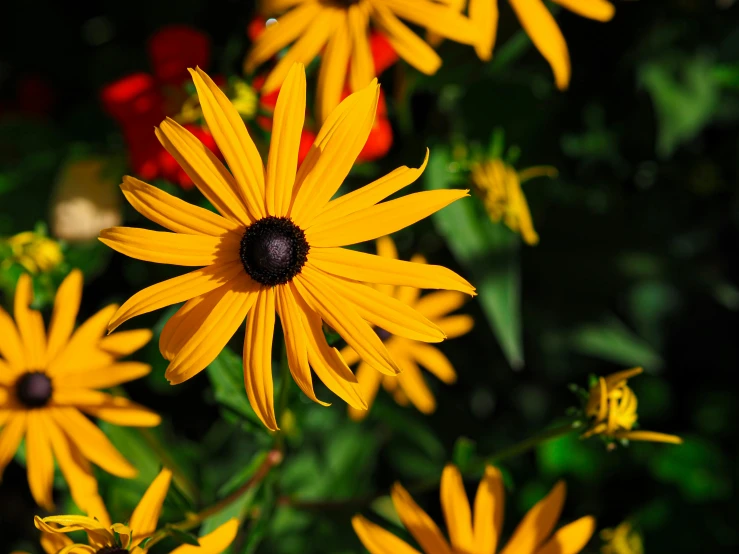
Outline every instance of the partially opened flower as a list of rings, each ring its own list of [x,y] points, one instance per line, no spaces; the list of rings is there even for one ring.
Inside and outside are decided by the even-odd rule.
[[[173,233],[116,227],[102,232],[100,240],[121,253],[146,261],[202,268],[152,286],[134,295],[115,313],[108,327],[112,330],[134,316],[180,302],[187,301],[166,324],[160,338],[160,351],[170,362],[165,375],[173,385],[190,379],[214,360],[247,317],[243,359],[246,391],[254,410],[269,429],[277,429],[273,398],[272,349],[275,314],[279,315],[285,337],[289,367],[295,381],[307,396],[318,403],[313,387],[311,368],[330,390],[355,408],[366,409],[354,376],[336,350],[329,347],[322,331],[322,320],[339,333],[371,367],[394,376],[400,369],[370,326],[375,325],[402,337],[434,343],[443,340],[444,332],[417,311],[361,282],[457,290],[473,295],[473,286],[446,268],[385,259],[342,248],[397,231],[468,195],[463,189],[421,192],[382,202],[417,179],[423,170],[401,167],[373,183],[337,199],[332,198],[348,174],[373,125],[379,90],[376,81],[344,100],[326,121],[303,163],[298,167],[298,152],[305,111],[305,73],[302,64],[294,64],[279,95],[266,169],[238,113],[215,83],[201,70],[192,71],[206,120],[233,174],[198,140],[172,120],[165,120],[156,132],[166,149],[175,157],[220,215],[187,203],[141,181],[126,176],[122,188],[132,207]]]
[[[159,519],[172,477],[171,471],[164,468],[151,484],[137,505],[127,524],[118,523],[112,524],[106,511],[95,517],[75,515],[62,515],[43,518],[35,516],[35,525],[42,533],[41,544],[47,554],[146,554],[150,545],[142,542],[156,532]],[[237,519],[231,519],[206,535],[198,539],[199,545],[183,545],[172,550],[170,554],[220,554],[232,543],[238,531],[239,524]],[[76,543],[66,534],[82,530],[87,534],[88,544]]]
[[[44,273],[52,270],[63,261],[63,255],[60,244],[56,241],[34,231],[25,231],[8,238],[0,242],[5,244],[9,250],[9,255],[2,260],[4,266],[16,263],[20,265],[31,274]]]
[[[638,402],[635,394],[627,385],[628,379],[642,373],[643,369],[639,367],[614,373],[606,377],[600,377],[597,383],[590,390],[589,396],[585,411],[591,422],[589,429],[582,435],[583,439],[595,435],[601,435],[609,438],[641,441],[662,442],[677,444],[682,443],[682,439],[678,436],[655,432],[634,429],[638,418],[637,410]]]
[[[348,346],[340,352],[349,366],[359,363],[356,373],[361,393],[368,406],[372,405],[381,383],[386,390],[392,394],[396,402],[401,405],[413,404],[422,413],[432,413],[436,407],[436,401],[421,372],[421,365],[445,383],[450,384],[456,381],[457,375],[451,363],[439,349],[431,345],[391,334],[384,329],[377,327],[376,332],[401,370],[398,376],[393,377],[380,373],[361,360],[355,350]],[[444,332],[447,338],[454,338],[469,332],[473,326],[473,318],[468,315],[448,315],[466,301],[466,294],[454,291],[433,292],[421,297],[421,290],[414,287],[379,284],[375,288],[380,292],[391,296],[414,309],[434,323]],[[397,260],[398,256],[394,241],[389,237],[383,237],[377,240],[377,254],[386,259]],[[362,419],[368,412],[349,407],[349,415],[356,420]],[[427,263],[422,256],[415,256],[410,260],[415,263]]]
[[[317,110],[319,121],[323,122],[339,103],[349,65],[349,82],[352,91],[360,91],[376,77],[369,38],[370,24],[386,37],[397,54],[422,73],[434,74],[441,65],[441,59],[434,49],[407,27],[402,19],[459,43],[475,44],[478,40],[476,27],[455,9],[429,0],[264,0],[261,5],[264,15],[277,16],[277,22],[267,27],[254,45],[246,60],[245,69],[250,72],[288,45],[293,44],[270,73],[263,87],[267,93],[279,87],[285,79],[293,62],[308,64],[323,51],[318,81]]]
[[[492,159],[480,163],[476,163],[472,166],[471,179],[478,194],[481,198],[492,221],[496,223],[502,221],[513,231],[519,233],[527,244],[534,245],[539,242],[539,237],[534,228],[531,215],[526,198],[521,187],[523,183],[533,178],[543,176],[553,177],[557,175],[556,169],[548,166],[542,166],[532,167],[519,172],[513,167],[508,165],[500,159]]]
[[[27,472],[32,495],[40,506],[51,510],[55,459],[68,484],[74,501],[81,509],[98,515],[101,505],[96,481],[90,462],[117,476],[128,478],[136,476],[136,470],[116,449],[101,430],[83,414],[119,425],[145,427],[159,425],[160,416],[125,398],[111,395],[96,389],[112,387],[148,374],[151,369],[149,365],[136,362],[120,362],[119,358],[129,355],[147,343],[153,334],[148,330],[133,330],[105,336],[106,324],[118,306],[112,305],[102,309],[75,330],[75,322],[81,299],[83,279],[80,270],[73,270],[60,286],[56,296],[48,335],[40,312],[29,308],[34,298],[29,275],[21,276],[16,289],[14,311],[15,321],[0,307],[0,461],[0,475],[25,437]]]
[[[468,500],[460,472],[454,465],[448,465],[443,472],[440,492],[442,508],[450,541],[446,539],[437,525],[414,501],[406,490],[399,484],[394,485],[391,495],[394,506],[404,526],[417,542],[425,554],[493,554],[499,550],[503,554],[577,554],[585,547],[595,530],[594,517],[586,516],[564,526],[552,534],[561,513],[566,495],[565,483],[559,482],[546,497],[533,506],[519,524],[505,547],[499,549],[502,532],[505,495],[501,474],[495,467],[488,466],[477,490],[472,510]],[[420,554],[417,550],[399,538],[361,516],[354,516],[353,526],[361,541],[371,554]]]
[[[508,0],[524,29],[536,47],[549,63],[554,74],[556,86],[561,90],[567,89],[570,81],[571,69],[568,47],[556,21],[542,0]],[[479,40],[475,47],[479,57],[484,60],[491,59],[496,38],[498,22],[498,0],[469,0],[469,16],[479,31]],[[615,13],[614,6],[607,0],[553,0],[553,2],[577,14],[590,19],[603,22],[609,21]]]
[[[630,522],[624,521],[614,528],[603,529],[599,534],[604,543],[600,550],[601,554],[644,554],[644,548],[642,538],[638,531],[634,529]]]

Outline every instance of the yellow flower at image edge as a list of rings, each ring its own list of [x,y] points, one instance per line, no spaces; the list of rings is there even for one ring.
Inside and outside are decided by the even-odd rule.
[[[535,230],[527,201],[521,187],[523,183],[533,178],[542,176],[553,177],[557,176],[557,170],[551,167],[543,166],[532,167],[519,172],[499,159],[493,159],[472,165],[471,179],[492,221],[496,223],[502,221],[513,231],[519,233],[527,244],[534,245],[539,242],[539,237]]]
[[[421,413],[432,413],[436,407],[436,402],[421,373],[419,365],[423,366],[446,384],[455,383],[457,377],[453,366],[440,350],[430,345],[393,335],[381,328],[375,328],[376,332],[402,371],[396,378],[381,374],[364,362],[359,363],[356,374],[362,396],[370,407],[373,403],[381,383],[400,406],[412,403]],[[453,338],[469,333],[474,323],[470,315],[448,315],[466,301],[466,294],[454,291],[434,292],[421,297],[419,288],[387,285],[376,285],[377,290],[392,297],[416,310],[435,324],[444,332],[447,338]],[[389,236],[377,240],[377,254],[385,259],[398,260],[397,248]],[[340,351],[347,364],[351,366],[360,361],[358,354],[349,346]],[[350,417],[356,420],[362,419],[368,412],[349,407]],[[425,263],[423,256],[414,256],[411,261],[415,263]]]
[[[442,475],[440,496],[442,508],[451,544],[446,539],[437,525],[414,501],[403,487],[396,483],[391,492],[393,504],[404,526],[421,547],[425,554],[494,554],[498,549],[502,531],[505,495],[501,474],[495,467],[488,466],[477,490],[473,511],[468,500],[460,472],[454,465],[447,465]],[[576,554],[584,548],[595,531],[595,519],[589,516],[583,517],[553,532],[561,513],[566,495],[565,483],[559,482],[546,497],[532,507],[517,527],[507,544],[500,550],[501,554]],[[371,554],[419,554],[417,550],[399,538],[361,516],[354,516],[353,526],[361,541]]]
[[[421,72],[430,75],[435,73],[441,65],[441,59],[431,46],[409,29],[401,19],[426,29],[439,36],[464,44],[474,44],[479,40],[475,26],[457,10],[430,0],[290,0],[266,0],[261,3],[262,13],[268,16],[278,16],[276,22],[268,27],[255,43],[246,60],[245,70],[250,73],[259,65],[268,60],[289,44],[294,43],[269,74],[262,90],[268,93],[280,87],[294,62],[308,64],[323,51],[318,79],[317,110],[319,121],[324,121],[339,103],[347,78],[347,65],[349,69],[348,81],[352,91],[357,91],[367,86],[376,75],[368,36],[370,23],[386,37],[399,56]]]
[[[35,274],[52,270],[63,261],[63,255],[59,243],[54,240],[32,231],[28,231],[12,236],[5,241],[11,251],[11,256],[6,261],[17,263],[24,267],[30,274]]]
[[[535,46],[548,62],[554,74],[556,86],[561,90],[567,89],[570,81],[571,66],[568,48],[563,35],[555,19],[542,0],[508,0],[525,31]],[[469,0],[469,16],[478,29],[479,42],[475,45],[478,56],[485,61],[491,59],[497,33],[498,19],[498,0]],[[566,9],[586,18],[603,22],[609,21],[614,16],[615,10],[614,6],[606,0],[551,0]]]
[[[269,429],[277,429],[274,406],[271,355],[276,312],[283,326],[290,372],[301,390],[315,402],[311,368],[330,390],[356,409],[366,409],[354,375],[336,350],[328,346],[322,330],[324,320],[371,366],[382,373],[395,376],[400,370],[371,326],[414,340],[440,343],[445,333],[417,311],[361,282],[456,290],[474,295],[474,287],[447,268],[386,259],[342,248],[390,234],[424,218],[468,194],[463,190],[428,191],[381,202],[418,179],[423,170],[403,167],[361,189],[332,200],[365,143],[374,121],[379,92],[377,82],[346,98],[324,123],[303,163],[298,167],[298,153],[305,112],[305,73],[303,65],[295,63],[281,89],[275,111],[272,139],[266,169],[239,114],[214,82],[201,70],[192,71],[206,122],[233,174],[195,137],[172,120],[165,120],[155,133],[220,215],[187,203],[141,181],[126,176],[122,188],[133,208],[173,233],[127,228],[104,229],[100,240],[117,251],[140,260],[202,268],[152,286],[134,295],[112,316],[110,331],[134,316],[185,301],[164,327],[160,339],[160,351],[170,362],[165,375],[173,385],[186,381],[210,365],[247,317],[243,356],[246,393],[256,413]]]
[[[144,427],[159,425],[160,416],[122,397],[116,397],[96,389],[112,387],[146,375],[152,370],[148,364],[117,361],[146,345],[153,334],[148,330],[133,330],[105,336],[106,324],[118,306],[112,305],[102,309],[75,330],[75,322],[81,299],[83,280],[82,273],[75,269],[61,284],[56,296],[51,322],[47,335],[41,313],[30,308],[33,298],[31,278],[23,274],[17,284],[14,308],[15,321],[0,307],[0,466],[0,475],[12,458],[25,436],[28,479],[32,495],[38,504],[47,509],[53,509],[52,491],[55,459],[69,485],[73,499],[80,508],[101,518],[106,517],[90,462],[119,477],[130,478],[136,475],[136,470],[116,449],[103,433],[83,413],[117,425]]]
[[[613,529],[603,529],[600,533],[600,537],[605,543],[601,548],[601,554],[644,554],[644,548],[641,535],[636,531],[628,521],[624,521]]]
[[[642,368],[638,367],[599,378],[598,383],[591,388],[586,408],[586,414],[591,420],[591,425],[581,438],[587,438],[594,435],[602,435],[610,438],[642,441],[659,442],[678,444],[682,443],[682,439],[678,436],[643,430],[632,430],[638,419],[637,409],[638,403],[635,393],[627,386],[628,379],[643,372]]]
[[[127,525],[117,523],[111,525],[109,521],[78,515],[62,515],[43,518],[35,516],[35,525],[42,533],[41,544],[47,554],[97,554],[145,554],[147,550],[146,546],[141,546],[142,541],[155,533],[163,504],[169,487],[172,475],[165,467],[151,484],[135,509]],[[232,543],[237,533],[239,525],[237,519],[231,519],[210,533],[199,539],[200,546],[183,545],[173,549],[172,554],[220,554]],[[89,544],[74,543],[67,533],[83,530],[87,535]]]

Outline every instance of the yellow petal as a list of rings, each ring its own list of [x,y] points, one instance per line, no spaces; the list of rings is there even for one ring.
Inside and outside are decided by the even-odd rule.
[[[275,288],[276,292],[276,307],[279,314],[285,340],[289,368],[293,378],[305,395],[313,401],[325,406],[331,405],[321,401],[316,397],[313,387],[311,371],[309,363],[306,335],[294,296],[289,287],[284,284]]]
[[[619,382],[627,380],[644,372],[642,367],[637,367],[633,368],[617,372],[609,375],[604,378],[606,387],[609,391],[610,390],[615,387]]]
[[[353,306],[343,302],[330,292],[331,288],[324,288],[321,280],[315,282],[307,277],[304,272],[293,280],[300,295],[312,309],[320,314],[321,318],[325,321],[359,354],[362,359],[379,371],[391,375],[396,375],[399,370],[385,347],[374,331],[360,316]]]
[[[84,401],[73,404],[89,415],[116,425],[139,427],[150,427],[159,425],[162,421],[158,414],[123,397],[117,397],[98,391],[88,391],[92,393]],[[70,389],[63,392],[74,391]],[[97,397],[93,402],[93,396]]]
[[[131,516],[129,526],[133,534],[133,546],[138,545],[142,540],[156,531],[157,525],[161,512],[162,507],[169,488],[172,476],[172,472],[164,467],[158,475],[150,485],[144,495],[139,502]]]
[[[352,519],[352,525],[360,540],[367,550],[372,554],[420,554],[417,550],[413,548],[399,538],[382,528],[372,523],[361,516],[354,516]]]
[[[462,44],[475,44],[478,40],[478,33],[477,29],[470,20],[451,7],[435,3],[428,0],[385,0],[384,4],[399,17],[425,28],[429,31]]]
[[[176,233],[191,234],[200,234],[210,236],[221,236],[229,232],[243,233],[243,226],[201,207],[193,205],[167,193],[158,188],[130,176],[124,176],[121,188],[130,205],[148,219]]]
[[[424,378],[418,365],[411,359],[408,356],[396,354],[391,348],[391,350],[402,372],[395,378],[387,377],[387,381],[395,380],[399,389],[404,395],[421,413],[428,414],[433,413],[436,409],[436,401]]]
[[[349,71],[349,84],[352,91],[357,91],[369,85],[375,77],[374,62],[368,38],[368,31],[369,19],[366,4],[358,4],[349,7],[348,14],[348,19],[350,36],[352,40],[352,50],[351,61]]]
[[[566,89],[569,83],[571,70],[569,54],[565,40],[554,18],[541,0],[508,0],[514,10],[524,29],[536,47],[549,63],[555,76],[555,83],[560,90]]]
[[[470,506],[460,472],[454,465],[448,464],[443,471],[441,481],[441,503],[451,543],[456,550],[462,552],[473,552],[472,516]]]
[[[272,374],[272,346],[275,322],[275,295],[274,288],[265,288],[259,291],[254,307],[247,319],[243,356],[245,387],[251,406],[265,426],[271,430],[278,430],[274,408],[274,398]]]
[[[111,532],[97,520],[87,516],[69,515],[64,515],[60,516],[52,516],[41,519],[37,516],[34,517],[34,523],[37,529],[47,533],[64,533],[78,531],[85,531],[91,543],[103,546],[111,545],[115,544],[115,538]],[[84,545],[75,545],[64,548],[69,552],[74,552],[74,547],[82,548]]]
[[[54,506],[52,493],[53,489],[54,465],[51,446],[46,429],[48,425],[48,417],[44,410],[29,410],[27,418],[26,447],[27,470],[30,489],[35,501],[43,508],[47,510],[53,510]]]
[[[382,374],[376,371],[367,364],[362,362],[357,368],[356,373],[359,387],[359,393],[367,405],[367,409],[363,410],[349,407],[349,415],[353,420],[358,421],[362,420],[368,413],[375,399],[379,389],[380,383],[383,378]]]
[[[197,329],[176,354],[166,370],[165,377],[173,384],[179,384],[199,373],[217,357],[240,326],[257,298],[258,285],[244,273],[224,286],[209,294],[212,307]]]
[[[442,209],[453,202],[469,195],[467,190],[439,190],[421,192],[407,195],[398,199],[387,201],[326,223],[309,227],[306,231],[306,238],[312,247],[323,247],[344,246],[359,243],[393,233],[411,225]]]
[[[46,334],[42,317],[39,311],[30,309],[30,305],[33,301],[33,286],[29,274],[22,274],[17,283],[15,296],[14,309],[15,319],[24,350],[27,368],[33,370],[39,370],[43,368],[46,357]]]
[[[442,60],[432,47],[414,33],[402,22],[383,4],[378,3],[373,6],[373,21],[386,37],[393,48],[400,57],[419,71],[427,75],[434,75],[441,65]]]
[[[409,286],[426,289],[448,289],[473,294],[475,290],[467,281],[452,271],[441,266],[413,263],[341,248],[312,248],[309,254],[310,262],[325,272],[352,280],[373,283],[381,283],[399,286]]]
[[[416,342],[408,343],[407,349],[409,356],[413,357],[416,361],[444,382],[450,384],[456,382],[457,376],[453,366],[446,356],[437,348],[432,346]]]
[[[59,380],[60,384],[54,393],[55,397],[61,392],[69,388],[86,388],[93,389],[110,388],[131,381],[149,374],[151,371],[151,365],[139,362],[120,362],[104,368],[80,372],[71,372],[67,373]]]
[[[23,411],[14,411],[8,418],[0,431],[0,477],[6,466],[13,458],[18,448],[26,430],[27,412]]]
[[[304,34],[307,28],[313,25],[313,21],[323,7],[317,2],[303,2],[297,8],[281,16],[272,24],[267,27],[255,43],[249,53],[244,66],[245,72],[250,73],[259,65],[273,56],[286,46]],[[274,12],[283,11],[280,9],[275,9]]]
[[[124,357],[138,350],[147,344],[151,339],[153,334],[151,330],[147,329],[138,329],[134,330],[126,331],[111,334],[101,339],[98,345],[100,349],[117,357]]]
[[[173,360],[177,353],[197,329],[220,297],[218,292],[214,291],[205,295],[196,297],[188,301],[175,312],[165,325],[160,335],[159,348],[163,357],[169,361]],[[205,301],[210,298],[210,302]]]
[[[485,469],[484,475],[478,487],[474,503],[474,518],[473,522],[474,534],[474,539],[476,546],[475,554],[495,554],[499,538],[502,531],[505,498],[502,478],[499,469],[489,465]]]
[[[474,326],[474,319],[468,315],[456,315],[437,320],[435,322],[446,335],[448,339],[459,337],[471,331]]]
[[[563,506],[566,494],[565,482],[559,481],[547,496],[532,507],[517,527],[501,554],[512,554],[533,553],[538,546],[549,536],[556,524]]]
[[[227,263],[239,259],[238,254],[241,237],[233,233],[220,237],[162,232],[136,228],[114,227],[101,231],[99,240],[118,252],[136,259],[157,263],[187,266],[205,266],[217,263]]]
[[[58,554],[59,551],[74,544],[68,536],[61,534],[43,533],[40,539],[40,543],[44,551],[48,554]]]
[[[617,432],[613,434],[615,438],[620,438],[637,441],[658,442],[676,444],[682,444],[683,440],[677,436],[656,432],[639,430],[637,431],[633,431]]]
[[[496,38],[499,14],[497,4],[498,0],[469,0],[469,14],[470,20],[474,23],[478,30],[479,40],[475,45],[476,52],[481,59],[486,61],[491,59],[492,53]]]
[[[426,295],[420,298],[413,307],[428,318],[433,320],[449,313],[461,307],[468,299],[465,295],[455,291],[443,291]]]
[[[244,274],[243,264],[239,260],[223,264],[216,264],[155,284],[135,294],[119,308],[108,325],[108,331],[112,331],[126,321],[136,316],[144,314],[206,294],[228,283],[232,280]]]
[[[252,218],[258,219],[266,216],[264,197],[264,168],[256,147],[247,130],[242,118],[223,91],[219,88],[205,72],[198,68],[189,70],[194,81],[205,120],[238,185],[238,192]]]
[[[427,553],[442,554],[453,554],[452,550],[435,523],[415,502],[404,488],[397,482],[392,488],[391,495],[397,513],[406,528]]]
[[[18,331],[14,322],[7,312],[0,306],[0,335],[3,339],[0,343],[0,354],[11,367],[16,370],[20,370],[25,369],[25,358],[21,341]]]
[[[341,95],[344,89],[346,78],[346,69],[349,63],[351,46],[347,16],[342,14],[337,22],[336,27],[324,51],[319,72],[317,88],[316,108],[318,122],[322,124],[339,104],[341,100]],[[304,5],[311,5],[309,2]]]
[[[215,155],[190,132],[168,117],[155,132],[156,136],[164,147],[176,160],[204,196],[218,211],[221,215],[237,224],[248,225],[253,222],[253,218],[247,211],[241,198],[238,185],[231,174]]]
[[[198,539],[199,547],[192,545],[182,545],[174,549],[170,554],[220,554],[226,550],[236,537],[239,527],[239,521],[233,518],[220,526],[210,533]]]
[[[49,329],[49,333],[47,349],[47,365],[59,353],[71,336],[74,329],[81,299],[83,284],[83,276],[80,270],[74,268],[59,286],[55,297],[54,308]]]
[[[583,550],[592,536],[595,530],[595,519],[590,516],[586,516],[575,521],[559,529],[543,546],[536,550],[536,554],[577,554]]]
[[[339,188],[348,174],[366,142],[373,125],[380,88],[374,80],[368,87],[347,97],[330,115],[322,126],[297,175],[291,216],[297,224],[304,228],[308,227],[315,215],[319,213]]]
[[[85,457],[106,471],[114,475],[125,478],[132,478],[137,475],[137,470],[122,456],[107,438],[104,433],[76,409],[67,407],[61,407],[54,410],[54,416],[55,420],[73,440],[75,445]]]
[[[579,15],[587,18],[604,22],[611,20],[615,13],[615,7],[609,2],[605,0],[553,0],[553,2]]]
[[[280,91],[275,109],[266,176],[266,195],[267,211],[271,216],[284,217],[289,211],[298,162],[298,155],[305,116],[306,98],[306,84],[305,69],[302,64],[297,63],[292,66]]]
[[[265,16],[278,14],[298,4],[308,4],[312,2],[304,0],[263,0],[260,4],[260,12]]]

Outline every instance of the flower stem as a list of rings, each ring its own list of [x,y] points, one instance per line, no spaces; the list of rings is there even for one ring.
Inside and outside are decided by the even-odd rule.
[[[541,444],[562,436],[582,427],[582,422],[578,419],[565,424],[545,430],[537,434],[511,446],[503,449],[486,458],[486,463],[495,463],[507,458],[513,457],[521,454]]]

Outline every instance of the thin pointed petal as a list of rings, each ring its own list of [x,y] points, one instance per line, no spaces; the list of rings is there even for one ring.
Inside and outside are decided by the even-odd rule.
[[[47,348],[47,364],[60,352],[73,333],[81,300],[83,284],[83,276],[80,270],[74,268],[64,280],[59,287],[56,294],[51,322],[49,328],[49,334]]]
[[[541,547],[536,552],[536,554],[577,554],[583,550],[591,538],[595,531],[595,519],[590,516],[585,516],[561,528]]]
[[[438,527],[433,521],[415,502],[410,495],[400,484],[396,483],[392,488],[391,495],[397,513],[406,528],[426,552],[437,554],[453,554],[452,550]]]
[[[244,375],[246,392],[252,407],[265,426],[271,430],[279,430],[274,409],[274,395],[272,373],[272,348],[275,320],[275,295],[274,288],[264,288],[257,293],[257,298],[253,308],[247,319],[246,334],[243,353]]]
[[[459,470],[453,464],[448,464],[443,471],[441,481],[441,503],[451,543],[454,548],[461,552],[472,552],[474,543],[472,527],[472,515],[469,502]]]
[[[372,523],[361,516],[355,516],[352,520],[352,525],[360,540],[367,550],[372,554],[421,554],[402,540],[384,529]]]
[[[130,519],[129,527],[133,533],[133,542],[132,546],[136,546],[142,539],[150,535],[157,529],[157,525],[164,501],[167,495],[172,476],[172,471],[164,467],[158,475],[150,485],[136,507]]]
[[[517,527],[501,554],[510,554],[533,553],[540,546],[553,530],[561,513],[566,494],[565,482],[559,481],[547,496],[532,507]]]
[[[478,487],[474,503],[474,519],[473,523],[475,544],[477,548],[476,554],[495,554],[500,536],[502,531],[505,497],[502,477],[499,470],[492,466],[488,465]]]

